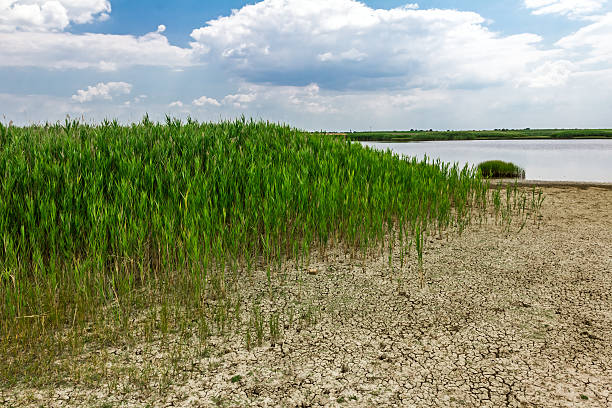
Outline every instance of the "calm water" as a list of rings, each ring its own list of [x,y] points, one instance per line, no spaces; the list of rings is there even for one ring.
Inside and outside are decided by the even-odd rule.
[[[510,161],[525,169],[527,180],[571,181],[612,182],[612,140],[507,140],[447,141],[396,143],[362,142],[365,145],[384,150],[389,149],[399,154],[421,158],[426,155],[432,159],[440,159],[447,162],[457,162],[462,166],[466,164],[474,165],[487,160],[497,160]]]

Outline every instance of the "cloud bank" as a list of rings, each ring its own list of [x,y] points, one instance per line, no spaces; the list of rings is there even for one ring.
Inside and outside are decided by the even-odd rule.
[[[532,34],[504,36],[489,30],[483,17],[476,13],[440,9],[420,10],[413,4],[389,10],[371,8],[360,2],[352,0],[313,0],[306,2],[299,0],[266,0],[235,11],[229,16],[210,21],[204,27],[194,30],[191,34],[208,61],[216,64],[249,82],[263,84],[304,86],[315,82],[321,87],[341,90],[440,87],[480,87],[513,80],[555,53],[539,49],[540,36]]]
[[[16,32],[14,33],[0,33],[0,66],[11,67],[42,67],[54,69],[95,69],[103,71],[112,71],[133,66],[153,66],[182,67],[192,65],[192,50],[170,45],[166,37],[156,32],[150,33],[139,37],[128,35],[90,34],[78,35],[67,33]]]

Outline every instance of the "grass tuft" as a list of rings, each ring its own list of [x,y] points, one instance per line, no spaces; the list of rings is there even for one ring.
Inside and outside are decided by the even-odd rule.
[[[477,167],[480,171],[483,176],[490,178],[525,178],[525,171],[520,167],[510,162],[506,162],[499,160],[492,160],[480,163]]]

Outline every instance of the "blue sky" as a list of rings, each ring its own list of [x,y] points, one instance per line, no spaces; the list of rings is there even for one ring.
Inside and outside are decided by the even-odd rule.
[[[240,116],[283,122],[306,129],[406,129],[413,128],[464,129],[542,127],[612,127],[612,2],[605,0],[540,0],[476,1],[430,0],[417,3],[393,0],[266,0],[262,1],[58,0],[0,0],[0,120],[23,124],[62,120],[68,115],[93,121],[114,117],[124,122],[138,121],[146,113],[159,121],[167,115],[215,121]]]

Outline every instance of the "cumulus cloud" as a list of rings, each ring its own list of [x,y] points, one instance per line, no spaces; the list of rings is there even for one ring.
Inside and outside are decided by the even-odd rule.
[[[107,83],[99,83],[94,86],[88,86],[87,90],[78,90],[76,94],[72,96],[72,100],[82,103],[103,99],[108,100],[112,100],[113,96],[118,95],[123,95],[131,93],[132,85],[125,82],[109,82]]]
[[[85,69],[92,68],[104,71],[114,71],[125,67],[138,65],[163,66],[178,68],[193,65],[193,55],[199,50],[199,44],[189,48],[183,48],[170,45],[166,37],[162,34],[166,29],[165,25],[159,25],[156,31],[140,36],[124,35],[90,34],[75,35],[65,31],[72,24],[84,24],[107,19],[111,10],[110,0],[0,0],[0,67],[38,67],[56,69]]]
[[[207,97],[203,96],[195,100],[191,103],[196,106],[203,106],[208,105],[217,106],[217,107],[221,105],[216,99]]]
[[[77,35],[65,32],[59,33],[31,32],[13,32],[9,33],[0,33],[0,66],[17,67],[39,67],[57,69],[83,69],[92,68],[105,71],[112,71],[125,67],[138,65],[149,66],[185,67],[193,64],[193,49],[187,49],[170,45],[166,37],[159,33],[155,32],[138,37],[129,35],[91,34]]]
[[[223,103],[227,105],[231,105],[237,108],[245,108],[250,103],[257,99],[257,94],[253,93],[247,94],[231,94],[224,97]]]
[[[173,108],[182,108],[184,106],[183,102],[179,101],[174,101],[169,104],[168,107]]]
[[[414,5],[392,9],[375,9],[355,0],[266,0],[235,11],[229,16],[210,21],[204,27],[194,30],[191,35],[208,60],[252,83],[300,86],[315,83],[326,89],[384,89],[402,87],[418,88],[431,86],[478,87],[513,79],[526,70],[531,63],[537,65],[551,54],[538,48],[541,37],[531,34],[503,36],[489,30],[483,17],[473,12],[434,9],[420,10]]]
[[[0,31],[62,31],[72,22],[79,24],[91,23],[96,19],[105,20],[111,11],[110,1],[106,0],[2,0],[0,4]]]
[[[584,66],[593,64],[612,63],[612,13],[608,13],[604,15],[594,18],[592,23],[582,28],[576,32],[563,38],[556,43],[556,45],[574,54],[579,56],[580,64]]]
[[[555,14],[563,15],[573,17],[588,15],[601,10],[607,0],[524,0],[524,3],[527,8],[532,10],[532,14],[536,15]]]

